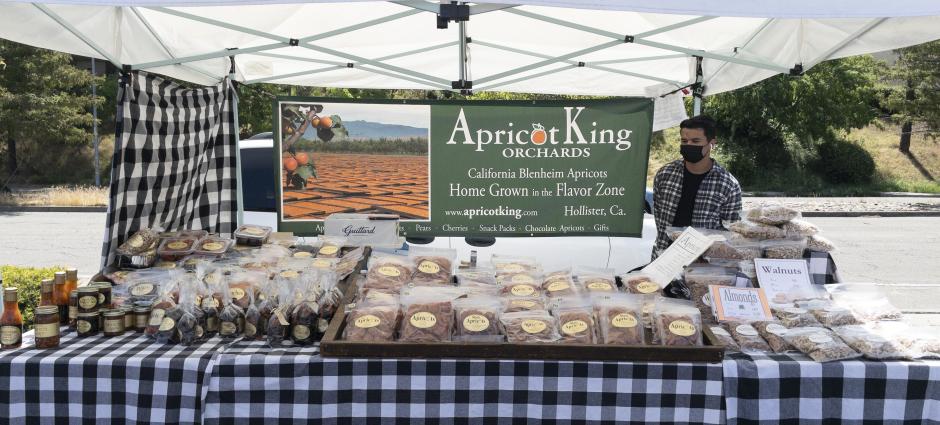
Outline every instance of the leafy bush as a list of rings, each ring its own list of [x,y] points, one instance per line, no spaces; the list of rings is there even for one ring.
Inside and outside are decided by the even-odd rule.
[[[875,164],[870,154],[861,146],[852,142],[840,139],[831,139],[823,142],[817,147],[819,156],[815,169],[830,183],[848,183],[855,184],[871,182],[875,171]]]
[[[24,329],[32,328],[34,311],[40,300],[40,280],[53,278],[55,272],[65,269],[61,267],[40,268],[9,266],[0,266],[0,273],[2,273],[3,283],[3,287],[14,287],[18,288],[19,300],[19,305],[24,321]]]

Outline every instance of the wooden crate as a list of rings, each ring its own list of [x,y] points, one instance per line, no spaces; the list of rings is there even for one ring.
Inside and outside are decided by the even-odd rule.
[[[351,275],[346,301],[335,314],[320,343],[320,353],[324,357],[395,358],[470,358],[493,359],[561,360],[635,361],[646,362],[720,362],[724,355],[724,348],[707,327],[702,332],[706,346],[696,347],[635,346],[621,345],[538,343],[525,344],[502,342],[498,343],[458,342],[434,343],[345,341],[341,337],[346,325],[346,305],[351,301],[356,283]]]

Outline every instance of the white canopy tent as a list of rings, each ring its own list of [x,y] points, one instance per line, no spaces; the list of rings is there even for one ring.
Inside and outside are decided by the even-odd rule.
[[[701,63],[700,87],[709,95],[745,86],[780,73],[800,73],[828,59],[892,49],[940,38],[940,2],[924,0],[875,1],[671,0],[652,2],[637,0],[518,0],[508,4],[484,0],[465,5],[440,4],[424,0],[303,2],[247,0],[156,1],[61,0],[40,2],[0,1],[0,38],[55,50],[107,60],[122,68],[145,70],[201,84],[213,84],[230,73],[230,57],[234,57],[235,79],[247,84],[260,82],[329,87],[481,90],[588,95],[657,96],[697,82],[697,63]]]

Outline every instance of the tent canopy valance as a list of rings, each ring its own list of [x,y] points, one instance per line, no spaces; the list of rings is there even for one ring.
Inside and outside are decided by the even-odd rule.
[[[0,37],[22,43],[107,60],[123,68],[144,70],[202,84],[216,83],[230,72],[230,57],[234,57],[236,81],[334,87],[500,91],[592,95],[658,96],[696,82],[699,60],[705,95],[732,90],[781,73],[799,73],[829,59],[897,48],[940,38],[940,3],[925,1],[876,2],[872,1],[697,1],[671,0],[652,3],[636,0],[594,0],[586,2],[551,0],[518,1],[511,4],[482,1],[461,6],[418,0],[397,1],[285,2],[204,0],[199,2],[121,1],[0,2]]]

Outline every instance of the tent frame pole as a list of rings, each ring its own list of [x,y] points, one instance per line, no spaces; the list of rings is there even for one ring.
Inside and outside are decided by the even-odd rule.
[[[344,65],[332,65],[334,66],[329,66],[312,70],[303,71],[267,77],[244,81],[242,84],[251,84],[262,83],[270,81],[314,74],[348,68]]]
[[[703,70],[702,66],[703,58],[700,56],[695,56],[695,81],[693,85],[693,115],[696,116],[701,115],[702,111],[702,107],[703,95],[705,87],[703,83]]]
[[[558,62],[562,62],[569,59],[622,44],[622,41],[617,40],[615,41],[609,41],[601,44],[571,52],[558,56],[531,64],[515,68],[478,79],[476,82],[481,84],[511,76],[512,76]]]
[[[577,68],[577,65],[565,65],[558,68],[552,69],[529,75],[522,76],[517,78],[500,82],[479,88],[480,91],[485,91],[500,87],[510,85],[519,82],[537,78],[548,75],[572,69]]]
[[[627,42],[631,42],[656,48],[683,53],[689,56],[702,56],[706,58],[735,63],[774,71],[780,73],[789,73],[789,68],[783,67],[770,63],[766,63],[738,58],[726,55],[719,54],[656,42],[634,36],[624,35],[579,24],[527,11],[516,9],[510,9],[505,12],[570,28]],[[693,19],[685,22],[688,26],[695,23]],[[676,25],[673,29],[680,28]]]
[[[589,61],[585,63],[588,65],[598,65],[617,64],[650,61],[674,59],[687,58],[688,55],[679,53],[677,54],[650,56],[633,58],[615,59],[595,61]]]
[[[107,51],[85,35],[75,27],[63,19],[57,14],[52,11],[49,7],[44,4],[32,3],[32,5],[41,11],[84,43],[104,58],[113,64],[118,68],[123,68],[123,64],[118,59],[107,53]]]
[[[573,60],[565,60],[564,63],[596,69],[618,74],[660,82],[673,85],[677,87],[683,87],[688,84],[681,82],[629,71],[606,67],[597,65],[601,62],[580,62]],[[473,42],[482,46],[530,56],[548,59],[553,57],[553,56],[532,52],[478,40],[474,40]],[[643,60],[655,60],[669,58],[684,58],[688,55],[671,55],[667,56],[651,57],[647,59],[639,58],[635,62]]]

